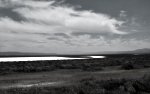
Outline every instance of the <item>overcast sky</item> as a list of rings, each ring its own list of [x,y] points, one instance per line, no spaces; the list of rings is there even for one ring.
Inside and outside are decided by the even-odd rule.
[[[107,51],[121,51],[138,49],[145,48],[149,48],[150,46],[150,0],[0,0],[0,52],[6,52],[10,51],[17,52],[29,52],[56,53],[60,54],[75,53],[83,53]]]

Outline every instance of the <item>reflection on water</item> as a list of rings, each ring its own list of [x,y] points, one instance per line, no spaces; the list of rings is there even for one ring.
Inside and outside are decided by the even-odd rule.
[[[22,83],[18,84],[14,84],[0,87],[1,88],[24,88],[35,87],[48,86],[52,86],[59,85],[65,83],[64,81],[60,81],[56,82],[44,82],[32,84],[20,84]]]
[[[95,58],[105,58],[105,56],[90,56],[88,57]]]
[[[71,58],[67,57],[11,57],[7,58],[9,57],[4,58],[0,58],[0,62],[7,62],[20,61],[34,61],[47,60],[69,60],[80,59],[84,59],[97,58],[105,58],[105,56],[87,56],[83,58],[75,58],[69,57]]]

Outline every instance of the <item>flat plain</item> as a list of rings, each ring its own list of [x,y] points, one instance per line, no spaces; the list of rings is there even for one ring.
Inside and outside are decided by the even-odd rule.
[[[46,88],[50,88],[49,94],[59,94],[50,92],[53,91],[57,88],[70,88],[75,85],[76,87],[80,87],[82,83],[86,80],[89,84],[92,78],[92,81],[104,81],[108,82],[112,80],[116,80],[119,81],[123,79],[127,82],[131,80],[139,81],[148,75],[150,75],[150,60],[149,55],[135,55],[131,56],[125,55],[122,56],[108,56],[105,58],[101,59],[75,60],[45,61],[36,61],[16,62],[0,62],[1,67],[0,84],[0,91],[1,91],[6,94],[36,94],[48,94],[44,91],[41,91],[38,93],[25,92],[24,89],[28,89],[26,91],[33,89],[34,92],[36,90],[32,88],[35,88]],[[105,92],[101,93],[103,94],[107,94],[109,90],[105,89],[107,88],[102,88]],[[69,94],[80,94],[79,91],[78,92],[70,93],[66,93]],[[125,94],[131,94],[131,93],[128,89]],[[136,92],[135,94],[144,94],[142,93]],[[82,94],[89,94],[84,91],[84,93]],[[93,84],[97,89],[96,84]],[[62,92],[62,94],[67,94],[64,92]],[[94,88],[92,90],[95,92]],[[110,94],[115,94],[111,92]],[[143,91],[146,92],[150,92],[148,91]],[[10,92],[10,91],[10,90],[14,92]],[[124,84],[123,85],[125,88]],[[22,91],[19,90],[21,89]],[[91,94],[93,93],[88,93]]]

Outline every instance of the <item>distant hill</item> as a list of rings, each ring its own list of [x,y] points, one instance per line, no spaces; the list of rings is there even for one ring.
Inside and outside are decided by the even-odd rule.
[[[150,48],[146,48],[142,49],[138,49],[133,51],[108,51],[102,52],[92,53],[88,53],[84,54],[86,53],[82,54],[63,54],[49,53],[37,53],[23,52],[0,52],[0,57],[31,57],[31,56],[33,57],[36,56],[34,57],[39,56],[58,56],[73,57],[81,57],[89,55],[110,55],[108,54],[112,55],[110,54],[114,55],[112,54],[116,55],[119,54],[117,55],[122,54],[150,54]]]
[[[38,56],[53,56],[57,54],[54,53],[48,53],[50,54],[46,53],[37,53],[23,52],[0,52],[0,57],[25,57]]]
[[[109,51],[105,53],[105,52],[102,54],[150,54],[150,49],[149,48],[145,48],[143,49],[139,49],[131,51],[110,51],[109,53]]]
[[[150,54],[150,48],[145,48],[143,49],[139,49],[131,51],[106,51],[102,52],[90,53],[91,54],[86,53],[89,55],[115,55],[119,54],[117,55],[122,54]]]
[[[132,51],[131,52],[135,54],[150,54],[150,49],[149,48],[145,48],[143,49],[139,49]]]

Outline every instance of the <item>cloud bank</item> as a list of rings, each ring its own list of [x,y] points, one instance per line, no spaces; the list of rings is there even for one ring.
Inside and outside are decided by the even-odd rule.
[[[49,52],[56,53],[63,53],[67,52],[70,53],[78,52],[80,53],[88,51],[101,51],[110,49],[111,50],[123,49],[123,50],[127,49],[132,48],[138,44],[140,41],[139,42],[135,44],[132,39],[127,41],[129,41],[130,42],[125,42],[120,38],[116,38],[111,40],[102,35],[114,35],[119,36],[128,35],[128,32],[126,32],[120,29],[125,22],[112,17],[106,14],[98,13],[95,12],[91,10],[87,10],[77,9],[76,7],[70,6],[67,5],[63,3],[59,3],[54,0],[0,0],[0,8],[4,9],[7,8],[11,9],[11,11],[18,14],[22,19],[18,21],[14,20],[11,16],[12,15],[4,16],[0,17],[0,43],[2,44],[0,47],[0,51],[18,51],[47,52],[49,49]],[[100,36],[95,39],[91,38],[90,34],[97,34]],[[125,11],[122,11],[120,15],[122,17],[126,17]],[[74,33],[82,33],[85,35],[74,36]],[[128,43],[134,46],[132,47],[127,47]],[[146,43],[145,44],[147,47]],[[100,47],[101,49],[98,48]],[[64,50],[61,49],[66,49]]]
[[[55,33],[61,32],[64,33],[68,33],[70,34],[75,32],[102,33],[108,33],[121,34],[125,34],[127,33],[119,30],[118,31],[119,26],[121,26],[123,22],[121,21],[119,21],[114,18],[112,18],[105,14],[96,13],[89,10],[77,10],[73,7],[69,7],[64,5],[56,4],[55,3],[57,2],[53,1],[44,1],[26,0],[1,0],[0,3],[1,6],[0,7],[9,7],[13,8],[13,11],[19,14],[26,20],[19,22],[17,22],[15,21],[10,18],[4,17],[0,19],[0,28],[2,28],[6,30],[7,31],[11,31],[30,32],[36,32]],[[36,27],[38,28],[33,28]],[[7,27],[6,25],[7,23]]]

